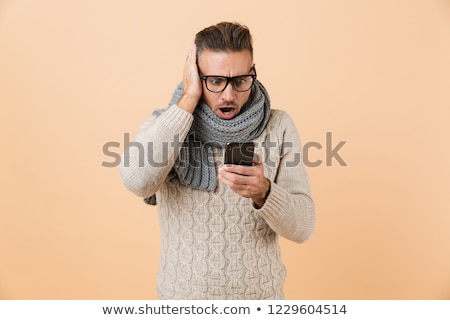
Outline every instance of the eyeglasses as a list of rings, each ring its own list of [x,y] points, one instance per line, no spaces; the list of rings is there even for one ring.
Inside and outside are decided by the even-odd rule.
[[[210,92],[217,93],[223,92],[231,81],[232,86],[235,91],[241,92],[245,92],[250,90],[257,76],[256,74],[256,70],[253,65],[250,71],[254,71],[254,74],[243,75],[232,77],[219,76],[211,75],[206,76],[201,74],[201,72],[199,71],[201,79],[204,80],[206,87]]]

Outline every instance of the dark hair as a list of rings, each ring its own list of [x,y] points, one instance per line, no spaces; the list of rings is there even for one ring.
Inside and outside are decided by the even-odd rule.
[[[238,23],[222,22],[206,28],[196,34],[195,40],[195,44],[197,48],[197,60],[204,50],[209,50],[219,52],[234,52],[241,51],[246,49],[250,51],[251,56],[253,57],[252,37],[251,37],[249,29],[245,26]]]

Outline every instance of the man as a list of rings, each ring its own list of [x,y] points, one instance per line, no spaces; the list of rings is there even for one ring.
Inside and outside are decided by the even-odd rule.
[[[186,61],[183,81],[176,89],[167,109],[155,111],[139,128],[134,142],[123,154],[120,169],[122,180],[127,188],[150,204],[158,204],[161,235],[160,265],[157,282],[158,298],[163,299],[284,299],[283,288],[286,273],[281,257],[278,236],[302,243],[311,236],[315,223],[315,212],[307,174],[301,162],[301,144],[294,123],[284,111],[271,109],[269,97],[264,87],[256,78],[251,37],[248,29],[240,24],[223,22],[198,32]],[[254,166],[223,165],[223,152],[226,142],[249,142],[255,142]]]

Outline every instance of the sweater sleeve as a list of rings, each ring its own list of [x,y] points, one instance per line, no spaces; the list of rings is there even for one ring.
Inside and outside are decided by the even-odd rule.
[[[264,205],[259,209],[255,209],[259,214],[277,234],[290,240],[301,243],[309,239],[314,230],[316,220],[315,211],[315,206],[312,198],[309,179],[302,160],[302,151],[300,139],[295,125],[290,117],[285,112],[279,127],[282,131],[281,136],[282,138],[280,152],[280,160],[275,179],[271,183],[271,189]]]
[[[172,105],[158,117],[154,115],[149,116],[139,128],[135,138],[124,151],[119,168],[122,181],[129,190],[138,196],[143,197],[147,197],[155,193],[166,178],[172,168],[179,150],[188,133],[193,121],[193,116],[176,105]]]

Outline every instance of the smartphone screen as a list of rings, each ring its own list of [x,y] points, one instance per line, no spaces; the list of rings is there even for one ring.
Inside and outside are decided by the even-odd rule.
[[[225,151],[224,164],[233,164],[251,166],[253,165],[254,143],[252,142],[247,142],[243,143],[227,143]]]

